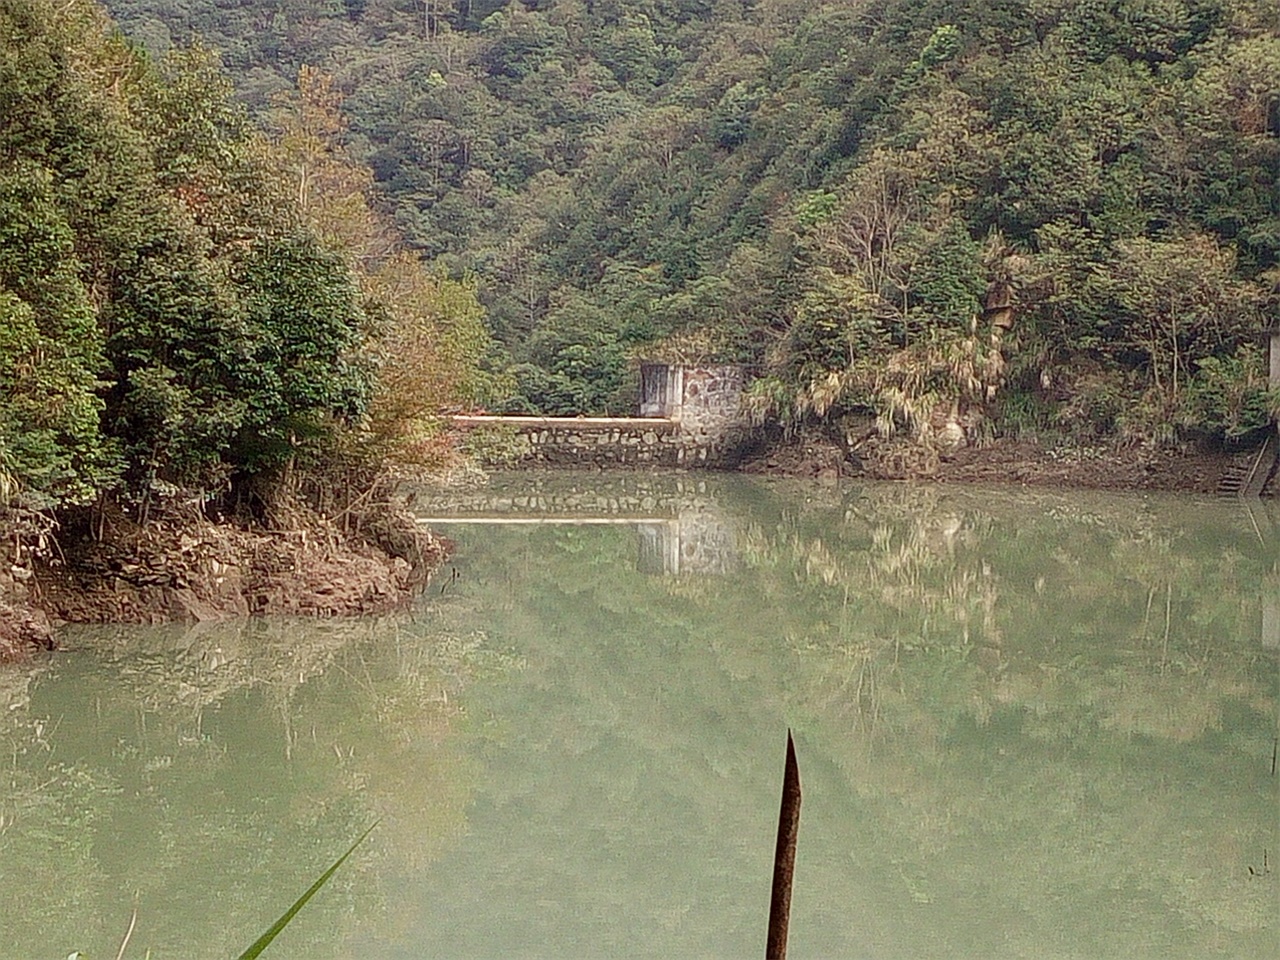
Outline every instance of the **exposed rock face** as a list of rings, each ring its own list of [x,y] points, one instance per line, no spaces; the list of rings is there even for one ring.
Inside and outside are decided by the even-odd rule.
[[[941,453],[945,456],[952,456],[966,445],[966,435],[963,427],[954,419],[948,419],[937,432],[935,441]]]
[[[55,643],[48,619],[43,612],[32,605],[29,600],[33,571],[29,564],[29,559],[19,547],[21,540],[14,528],[0,528],[7,546],[0,561],[0,663],[26,658],[37,648],[52,649]]]
[[[40,611],[23,604],[0,601],[0,662],[21,659],[26,656],[35,648],[52,649],[55,644],[47,617]]]

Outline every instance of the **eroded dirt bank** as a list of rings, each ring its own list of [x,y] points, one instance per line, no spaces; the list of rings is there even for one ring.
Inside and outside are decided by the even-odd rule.
[[[5,600],[0,600],[0,663],[22,658],[37,648],[52,649],[55,643],[48,619],[42,611],[31,606],[19,597],[12,596]]]
[[[452,544],[421,527],[407,511],[390,507],[359,532],[348,531],[301,507],[290,512],[288,524],[266,529],[194,517],[152,519],[142,525],[119,513],[106,518],[89,515],[54,532],[43,550],[30,550],[13,541],[0,574],[0,660],[18,658],[39,647],[53,647],[57,622],[155,623],[175,620],[200,621],[283,614],[327,617],[383,613],[406,605],[449,552]]]

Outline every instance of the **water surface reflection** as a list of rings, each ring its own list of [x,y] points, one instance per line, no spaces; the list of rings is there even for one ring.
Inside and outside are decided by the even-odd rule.
[[[1272,636],[1279,555],[1274,517],[1218,502],[887,486],[849,487],[623,478],[593,489],[592,478],[519,476],[452,510],[629,522],[471,524],[456,528],[458,579],[407,618],[346,624],[258,624],[227,629],[92,632],[37,672],[5,677],[12,776],[0,803],[0,880],[37,894],[6,922],[14,956],[113,955],[136,889],[142,891],[137,956],[225,956],[244,945],[369,818],[386,819],[344,880],[310,907],[281,949],[319,957],[746,956],[761,952],[784,728],[795,728],[806,788],[792,927],[794,957],[1268,957],[1276,950],[1277,856],[1277,657]],[[421,495],[424,517],[444,503]]]

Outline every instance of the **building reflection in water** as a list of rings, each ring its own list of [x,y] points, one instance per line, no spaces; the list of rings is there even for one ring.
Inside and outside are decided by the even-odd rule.
[[[680,524],[678,520],[637,521],[636,528],[638,553],[637,558],[637,570],[645,574],[678,575],[680,567]]]
[[[735,528],[721,516],[706,510],[681,511],[677,518],[668,520],[640,521],[636,523],[638,551],[637,568],[642,573],[670,576],[721,576],[736,569],[740,560]]]

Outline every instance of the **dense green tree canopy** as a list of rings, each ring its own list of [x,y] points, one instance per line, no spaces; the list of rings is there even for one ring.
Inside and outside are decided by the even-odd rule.
[[[245,264],[271,256],[313,278],[338,264],[307,253],[312,232],[328,247],[344,232],[317,220],[304,174],[279,201],[249,124],[198,41],[218,51],[248,112],[296,147],[279,113],[311,66],[332,76],[343,117],[319,132],[320,157],[343,152],[373,171],[351,196],[372,195],[414,248],[478,294],[503,351],[486,362],[512,374],[507,408],[560,413],[628,411],[633,400],[632,359],[654,353],[753,363],[763,372],[755,399],[761,414],[785,420],[874,412],[884,430],[912,430],[924,441],[941,417],[977,430],[1035,427],[1144,437],[1244,434],[1265,420],[1269,405],[1255,332],[1275,305],[1280,239],[1280,13],[1270,0],[733,0],[435,0],[253,1],[228,9],[207,0],[110,0],[126,35],[158,59],[146,66],[90,12],[54,14],[33,0],[8,0],[17,21],[5,86],[6,156],[50,169],[53,207],[77,239],[74,283],[109,323],[75,349],[58,390],[90,391],[89,407],[60,407],[62,473],[93,403],[107,404],[102,423],[126,438],[122,453],[135,474],[158,455],[195,468],[244,445],[245,425],[286,424],[280,404],[298,403],[302,419],[345,417],[358,409],[368,372],[345,356],[361,326],[359,298],[345,306],[340,270],[316,292],[329,385],[294,398],[289,380],[247,381],[230,371],[237,357],[285,357],[291,306],[264,308],[262,298],[293,296]],[[156,436],[144,450],[119,422],[149,416]],[[71,70],[53,52],[73,40],[93,68]],[[102,377],[92,351],[124,364],[123,376]],[[286,428],[256,458],[299,434]]]
[[[238,478],[271,476],[301,456],[321,456],[343,432],[372,430],[409,436],[446,402],[484,351],[469,287],[416,270],[423,293],[412,316],[379,298],[373,278],[395,251],[397,240],[365,202],[363,169],[337,144],[336,108],[314,76],[298,104],[278,103],[282,126],[271,140],[257,131],[213,53],[201,46],[175,48],[155,61],[128,44],[93,1],[0,0],[0,403],[0,493],[39,508],[88,502],[112,488],[141,499],[181,487],[216,494]],[[380,345],[391,338],[418,344],[395,359],[423,364],[442,385],[427,405],[371,428],[368,417],[380,369],[396,366]]]
[[[331,71],[347,95],[350,147],[370,163],[386,205],[413,244],[457,274],[475,274],[491,327],[518,374],[512,408],[564,413],[625,410],[632,400],[627,358],[662,350],[756,363],[768,374],[759,389],[773,415],[792,418],[864,408],[895,421],[879,370],[887,353],[915,372],[957,349],[976,357],[974,377],[944,376],[914,399],[998,421],[1005,395],[1066,405],[1047,414],[1065,427],[1064,409],[1092,403],[1082,383],[1121,395],[1135,436],[1174,420],[1208,433],[1249,428],[1188,409],[1182,389],[1209,368],[1237,370],[1255,411],[1266,408],[1252,332],[1280,255],[1280,11],[1267,0],[755,0],[599,0],[247,3],[230,12],[203,0],[111,0],[127,32],[155,51],[199,35],[222,51],[244,101],[261,112],[307,62]],[[1183,250],[1222,266],[1208,305],[1204,285],[1169,295],[1198,302],[1192,318],[1138,308],[1158,263],[1171,263]],[[992,330],[994,302],[1011,307]]]

